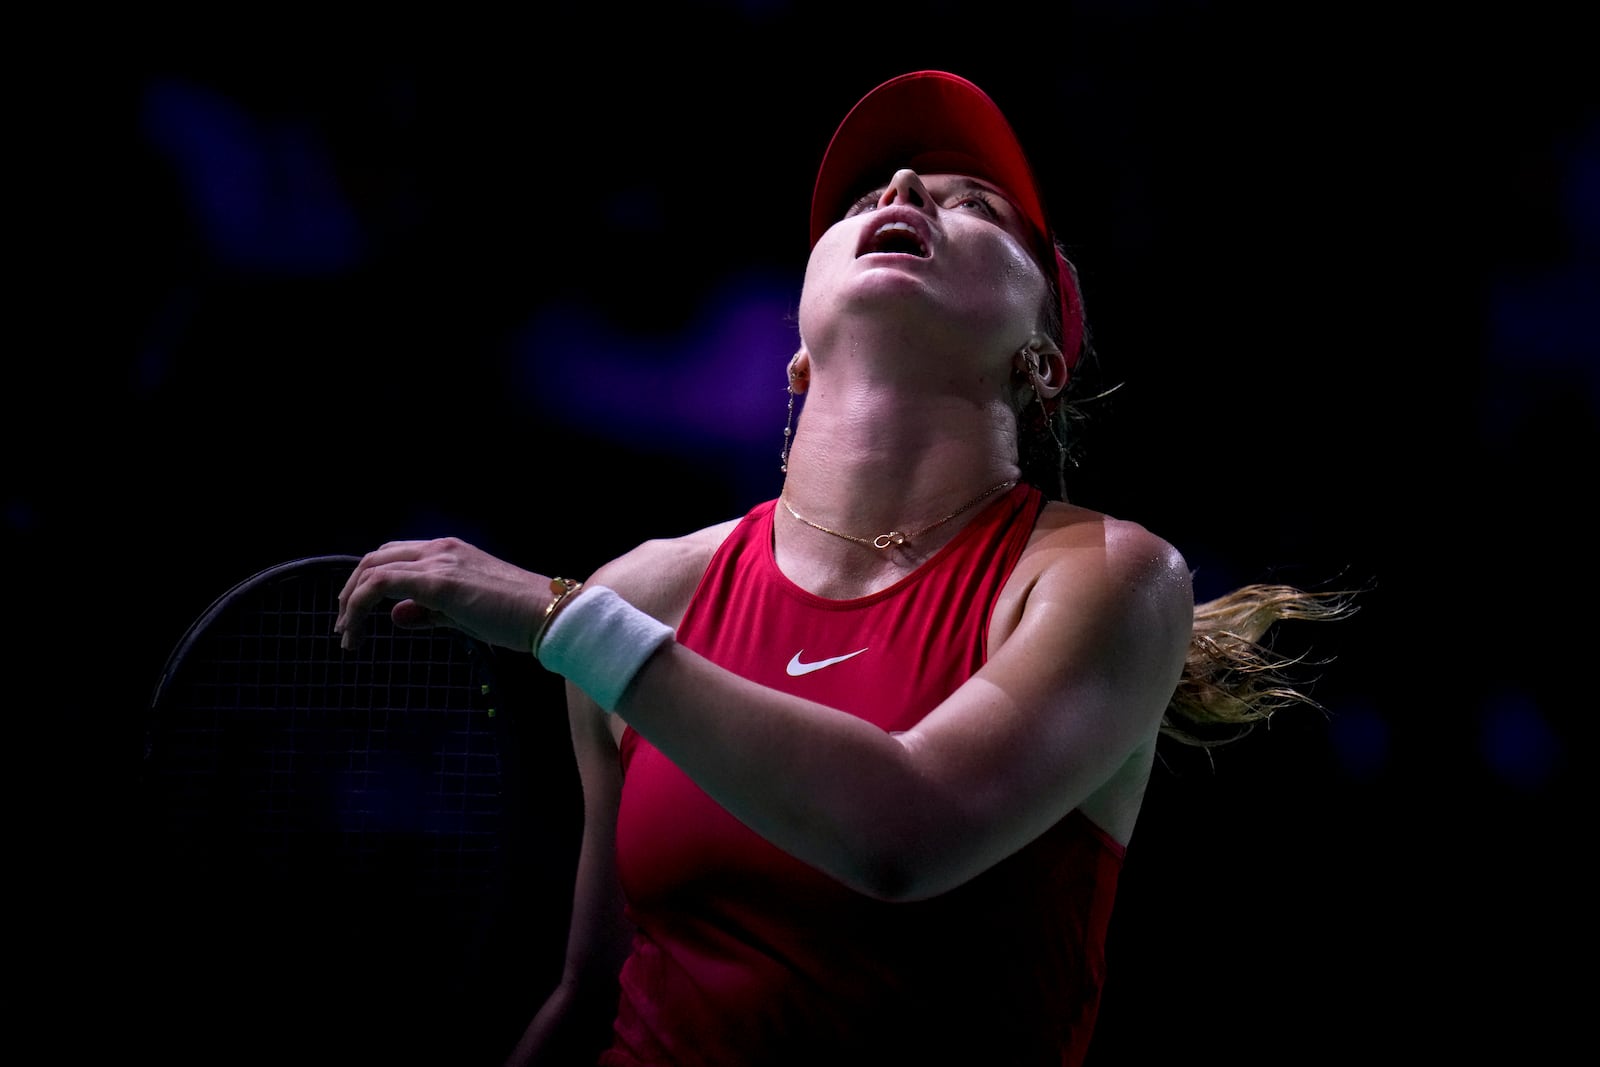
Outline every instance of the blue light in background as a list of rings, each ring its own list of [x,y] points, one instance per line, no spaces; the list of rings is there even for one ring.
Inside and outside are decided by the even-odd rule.
[[[1479,731],[1480,755],[1485,766],[1505,783],[1529,791],[1536,791],[1550,783],[1558,768],[1560,746],[1555,733],[1541,708],[1527,693],[1516,689],[1508,689],[1493,696],[1482,708]]]
[[[360,260],[365,249],[354,214],[338,185],[327,150],[316,130],[307,122],[271,121],[250,113],[233,100],[217,91],[177,79],[152,79],[142,98],[141,118],[146,137],[171,162],[211,254],[223,265],[259,272],[318,275],[346,271]]]
[[[627,446],[690,455],[709,452],[723,458],[732,473],[747,465],[753,480],[762,466],[749,460],[770,455],[771,477],[763,479],[767,491],[775,488],[787,405],[786,366],[799,344],[794,315],[801,287],[795,278],[749,274],[713,287],[682,331],[644,335],[623,331],[603,309],[580,303],[556,303],[538,309],[514,343],[513,379],[529,406],[542,417],[589,433],[598,428]]]
[[[1589,416],[1600,406],[1600,317],[1596,313],[1596,294],[1600,292],[1600,123],[1592,123],[1554,152],[1550,165],[1559,172],[1561,231],[1560,258],[1537,267],[1502,271],[1492,283],[1489,299],[1489,358],[1497,367],[1497,388],[1486,392],[1490,429],[1497,432],[1524,415],[1530,386],[1552,381],[1587,388]]]
[[[1330,735],[1339,764],[1349,777],[1362,781],[1374,779],[1389,765],[1392,755],[1392,730],[1384,716],[1371,704],[1360,702],[1339,708],[1332,714],[1330,721]]]

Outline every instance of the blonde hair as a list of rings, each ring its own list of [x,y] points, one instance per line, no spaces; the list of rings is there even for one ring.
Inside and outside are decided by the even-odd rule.
[[[1303,654],[1293,655],[1274,651],[1270,638],[1278,624],[1289,621],[1329,621],[1347,618],[1357,610],[1354,590],[1309,592],[1287,584],[1254,583],[1202,603],[1195,607],[1193,632],[1183,672],[1162,721],[1161,734],[1188,745],[1208,748],[1238,740],[1283,708],[1297,706],[1324,709],[1309,693],[1310,678],[1303,669],[1318,665]]]

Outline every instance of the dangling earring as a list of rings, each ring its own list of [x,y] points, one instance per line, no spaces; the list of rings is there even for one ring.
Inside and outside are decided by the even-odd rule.
[[[792,439],[795,397],[799,391],[796,387],[805,376],[800,369],[800,353],[791,359],[788,366],[787,401],[787,415],[781,459],[780,471],[786,475],[788,470],[787,463]]]
[[[1021,348],[1018,352],[1022,365],[1019,369],[1025,373],[1033,390],[1037,402],[1044,427],[1064,460],[1067,454],[1065,446],[1055,431],[1054,418],[1042,395],[1040,388],[1040,372],[1039,353],[1029,345]]]
[[[784,438],[782,451],[780,455],[781,463],[780,469],[783,474],[787,474],[788,469],[787,464],[792,433],[795,394],[791,385],[787,390],[788,395],[787,408],[787,420],[783,434]]]
[[[1039,395],[1037,385],[1040,370],[1039,357],[1037,351],[1027,345],[1018,351],[1022,361],[1022,369],[1026,374],[1034,388],[1035,394]]]

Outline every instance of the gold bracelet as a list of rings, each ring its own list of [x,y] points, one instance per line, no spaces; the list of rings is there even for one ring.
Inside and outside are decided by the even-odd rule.
[[[555,577],[550,580],[550,590],[554,597],[547,607],[530,644],[531,651],[536,659],[545,634],[551,623],[559,606],[576,593],[583,587],[583,583],[569,578]]]

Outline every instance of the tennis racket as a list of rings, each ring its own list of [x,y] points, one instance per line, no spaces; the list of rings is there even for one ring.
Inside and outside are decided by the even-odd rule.
[[[507,861],[518,823],[509,687],[494,649],[453,630],[401,630],[381,611],[373,612],[359,648],[345,652],[332,630],[338,593],[359,557],[332,554],[282,563],[239,582],[198,617],[171,653],[155,688],[142,756],[139,825],[145,951],[161,960],[161,984],[147,995],[145,1049],[159,1062],[492,1062],[507,1049],[495,991],[517,941],[512,868]]]

